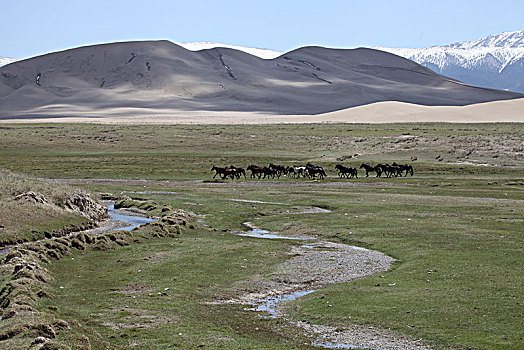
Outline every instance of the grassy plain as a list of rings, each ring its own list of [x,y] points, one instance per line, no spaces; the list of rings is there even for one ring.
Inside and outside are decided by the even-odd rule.
[[[249,289],[249,276],[270,273],[272,266],[285,259],[289,243],[236,237],[221,230],[240,229],[243,222],[255,221],[257,226],[283,233],[308,234],[382,251],[399,260],[390,272],[349,283],[332,286],[308,296],[288,308],[292,317],[342,328],[353,323],[384,328],[425,340],[437,348],[518,349],[523,340],[523,274],[524,186],[523,124],[452,125],[448,124],[221,126],[123,126],[30,124],[1,127],[0,167],[36,176],[77,179],[71,182],[94,192],[119,192],[165,191],[177,194],[128,194],[196,212],[214,231],[200,230],[180,237],[178,241],[159,240],[112,251],[80,254],[53,264],[56,295],[42,306],[58,305],[60,318],[80,321],[74,331],[91,335],[92,344],[124,348],[131,345],[162,349],[168,346],[222,348],[304,348],[296,332],[275,321],[261,319],[237,305],[209,305],[205,303]],[[211,166],[262,164],[270,163],[302,164],[308,161],[325,166],[330,176],[324,181],[286,179],[261,181],[211,181]],[[413,163],[415,177],[386,179],[361,177],[357,180],[339,180],[332,169],[336,163],[357,166],[364,162],[390,162]],[[289,214],[290,209],[313,205],[331,209],[330,214]],[[255,200],[280,204],[238,202],[231,199]]]
[[[79,226],[89,221],[79,214],[64,210],[64,202],[78,190],[76,188],[47,181],[38,181],[32,178],[0,169],[0,247],[6,245],[45,238],[45,232],[49,232],[73,225]],[[36,192],[44,197],[38,199],[44,202],[36,204],[30,200],[24,199],[15,200],[16,197],[29,192]]]

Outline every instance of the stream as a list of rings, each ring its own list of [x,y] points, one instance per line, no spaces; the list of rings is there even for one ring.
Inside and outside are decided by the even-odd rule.
[[[126,226],[114,228],[110,231],[117,230],[121,230],[130,231],[139,226],[143,224],[149,223],[157,220],[155,219],[137,215],[131,215],[125,214],[120,210],[114,209],[114,203],[110,203],[108,206],[108,214],[110,217],[109,221],[118,222]]]
[[[287,302],[296,300],[299,298],[317,291],[317,289],[310,289],[308,290],[303,290],[295,291],[274,296],[269,296],[252,302],[253,307],[247,308],[244,310],[265,313],[265,315],[259,315],[259,317],[268,318],[277,318],[282,317],[282,313],[279,310],[278,305],[283,302]],[[265,239],[305,240],[310,240],[313,238],[307,237],[292,237],[279,235],[266,230],[255,227],[252,223],[246,221],[243,225],[250,229],[246,232],[237,232],[234,234],[241,236]],[[328,349],[380,349],[378,348],[361,347],[356,345],[334,342],[326,338],[321,338],[311,343],[312,346]],[[356,246],[348,246],[351,248],[358,251],[369,251],[368,249]],[[299,247],[309,249],[316,249],[315,245],[304,244]]]
[[[118,230],[123,230],[130,231],[141,225],[155,221],[156,219],[144,217],[142,212],[126,209],[114,209],[114,202],[103,202],[107,206],[110,219],[100,223],[99,227],[84,232],[91,234],[97,234],[110,232]],[[278,318],[284,316],[279,310],[279,303],[293,301],[299,298],[317,291],[317,289],[300,290],[266,297],[252,302],[253,307],[245,309],[249,311],[253,311],[266,314],[258,316],[268,318]],[[232,232],[237,235],[251,237],[257,239],[307,240],[312,243],[306,243],[300,246],[302,249],[313,250],[320,248],[314,237],[294,237],[284,236],[256,227],[249,222],[243,224],[249,230]],[[318,348],[333,349],[381,349],[377,348],[363,347],[342,342],[334,341],[334,338],[324,335],[309,344]],[[317,208],[310,209],[300,213],[308,214],[329,212],[329,210]],[[376,253],[365,248],[354,246],[345,246],[356,251]],[[0,250],[0,255],[8,253],[12,248],[8,247]]]
[[[108,220],[101,222],[99,227],[89,230],[83,232],[90,234],[97,234],[106,233],[119,230],[130,231],[139,226],[151,222],[156,221],[156,219],[145,217],[140,213],[128,210],[114,209],[114,202],[106,202],[104,203],[108,208],[108,214],[110,218]],[[8,254],[12,247],[8,247],[0,250],[0,255]]]

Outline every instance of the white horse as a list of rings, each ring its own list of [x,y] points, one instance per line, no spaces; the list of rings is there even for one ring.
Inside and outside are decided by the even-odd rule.
[[[300,176],[304,177],[304,178],[308,176],[308,172],[306,167],[304,166],[300,166],[302,167],[295,167],[293,168],[294,172],[294,177],[296,178],[300,178]]]

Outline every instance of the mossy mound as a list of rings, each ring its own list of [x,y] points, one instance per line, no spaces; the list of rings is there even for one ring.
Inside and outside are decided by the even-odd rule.
[[[115,202],[114,207],[115,209],[132,208],[136,208],[150,213],[153,212],[161,212],[162,206],[153,201],[141,201],[130,199],[126,197],[118,200]]]

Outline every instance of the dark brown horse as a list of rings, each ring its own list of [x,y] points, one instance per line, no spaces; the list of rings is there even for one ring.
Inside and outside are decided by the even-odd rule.
[[[211,170],[216,172],[214,176],[213,175],[213,180],[218,174],[222,179],[226,179],[227,177],[231,177],[231,179],[234,179],[237,174],[237,173],[236,169],[229,168],[225,167],[219,167],[213,166]]]
[[[219,167],[213,166],[211,169],[211,171],[215,171],[216,172],[214,176],[213,177],[214,180],[216,176],[220,174],[221,178],[227,168],[223,167]]]
[[[259,180],[264,173],[264,168],[256,165],[249,165],[247,168],[247,170],[251,171],[251,178],[259,177],[258,178]]]
[[[246,177],[246,172],[244,168],[239,168],[232,165],[228,168],[233,169],[237,172],[236,173],[235,175],[237,179],[241,179],[239,178],[243,175],[245,179]]]
[[[356,168],[352,167],[348,167],[344,166],[341,164],[337,164],[335,167],[335,169],[339,171],[339,174],[338,174],[340,178],[344,177],[349,178],[354,178],[352,177],[358,178],[358,171]]]
[[[402,172],[401,168],[399,166],[386,164],[380,164],[376,166],[379,167],[380,167],[385,175],[389,178],[392,177],[396,177],[401,176]]]
[[[276,175],[278,179],[280,177],[280,173],[274,168],[267,167],[263,167],[263,172],[264,174],[263,178],[265,179],[267,175],[267,178],[272,177],[270,178],[275,178]]]
[[[370,172],[376,172],[376,177],[380,177],[383,171],[380,164],[374,167],[367,164],[360,164],[362,165],[358,168],[365,169],[366,173],[366,177],[368,177]]]
[[[279,178],[282,174],[286,174],[286,167],[282,165],[276,165],[272,163],[270,163],[269,166],[269,168],[274,169],[277,171]]]
[[[409,174],[408,173],[412,176],[413,176],[413,168],[411,165],[407,164],[398,164],[394,162],[393,165],[394,166],[400,167],[401,172],[400,175],[402,175],[402,172],[406,171],[405,172],[404,178],[405,177]]]
[[[322,179],[327,176],[323,168],[323,167],[310,164],[309,162],[306,166],[307,176],[308,174],[309,178],[316,178],[316,175],[319,175],[319,178]]]

